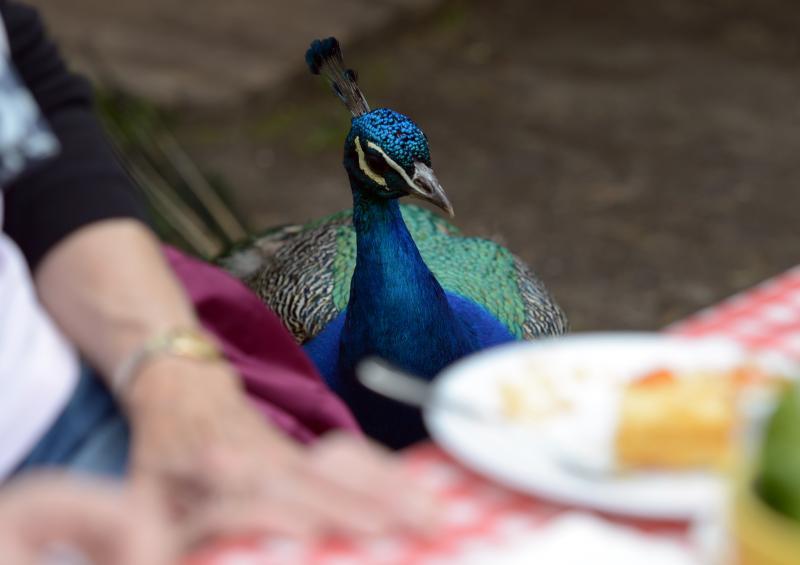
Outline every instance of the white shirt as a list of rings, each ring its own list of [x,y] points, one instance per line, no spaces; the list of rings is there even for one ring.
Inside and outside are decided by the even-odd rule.
[[[68,401],[76,386],[79,374],[79,363],[74,349],[68,344],[37,300],[27,266],[18,248],[4,233],[0,232],[0,479],[4,478],[22,459],[51,426]],[[0,220],[2,217],[2,193],[0,193]]]
[[[2,190],[0,186],[0,480],[6,477],[22,460],[51,426],[65,406],[76,387],[80,371],[77,354],[61,334],[37,299],[29,271],[20,250],[2,231],[3,205]],[[24,167],[24,154],[50,150],[44,146],[51,142],[46,135],[30,135],[30,129],[18,129],[34,103],[32,98],[23,91],[8,89],[6,81],[0,92],[10,104],[0,104],[3,126],[0,130],[0,144],[5,148],[12,146],[12,151],[3,151],[6,166]],[[0,68],[8,65],[8,47],[5,27],[0,17]],[[22,132],[23,139],[13,140],[16,132]],[[25,150],[16,154],[13,150],[24,146]]]

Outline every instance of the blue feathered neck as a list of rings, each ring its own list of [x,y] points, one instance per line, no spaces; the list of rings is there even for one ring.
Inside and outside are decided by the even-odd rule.
[[[419,410],[382,397],[360,385],[355,370],[359,362],[368,356],[378,356],[422,378],[430,379],[452,362],[479,349],[512,340],[513,336],[477,303],[443,290],[423,260],[404,222],[398,201],[363,191],[351,163],[345,158],[353,192],[353,222],[356,233],[357,253],[347,309],[305,346],[327,381],[346,402],[367,434],[390,447],[402,448],[426,436]]]
[[[340,349],[340,375],[352,374],[353,368],[364,356],[377,355],[391,360],[403,369],[430,379],[446,365],[478,348],[474,336],[462,323],[451,309],[444,291],[424,262],[404,222],[397,199],[381,199],[362,193],[356,180],[351,178],[354,205],[353,221],[357,236],[357,257]]]

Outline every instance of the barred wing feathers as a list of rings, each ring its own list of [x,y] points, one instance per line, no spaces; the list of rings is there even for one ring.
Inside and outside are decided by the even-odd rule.
[[[220,259],[220,263],[247,283],[279,316],[298,341],[302,343],[312,338],[346,307],[356,258],[356,240],[351,211],[347,210],[306,225],[283,226],[256,237]],[[523,262],[497,243],[485,239],[465,237],[450,223],[433,213],[413,205],[403,205],[401,209],[406,223],[424,260],[445,290],[464,296],[483,306],[507,327],[517,338],[527,339],[563,333],[567,330],[566,318],[541,282]]]

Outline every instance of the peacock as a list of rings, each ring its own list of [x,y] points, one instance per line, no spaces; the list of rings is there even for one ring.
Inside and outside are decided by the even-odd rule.
[[[365,357],[377,356],[410,373],[429,380],[449,364],[471,353],[507,342],[565,333],[567,318],[541,282],[525,264],[504,247],[489,240],[465,236],[449,222],[424,208],[398,204],[399,197],[410,196],[426,201],[453,217],[453,209],[432,168],[427,136],[409,117],[387,108],[370,109],[358,85],[356,73],[345,67],[337,39],[314,40],[305,56],[311,73],[324,76],[352,115],[351,128],[345,139],[343,164],[352,190],[353,208],[304,225],[283,226],[251,239],[221,259],[222,265],[242,278],[281,318],[317,366],[327,383],[347,402],[367,434],[393,448],[403,447],[425,436],[419,411],[374,394],[358,382],[354,370]]]

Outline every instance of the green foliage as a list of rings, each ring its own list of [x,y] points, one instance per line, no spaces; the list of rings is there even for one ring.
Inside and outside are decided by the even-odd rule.
[[[97,93],[98,109],[122,162],[147,199],[155,229],[164,240],[203,258],[213,258],[223,249],[246,236],[247,230],[241,218],[233,209],[223,179],[202,172],[183,150],[169,131],[169,119],[151,105],[118,91],[106,90]]]
[[[795,384],[784,393],[777,409],[768,425],[762,449],[757,489],[765,501],[775,509],[793,520],[800,521],[800,384]]]

